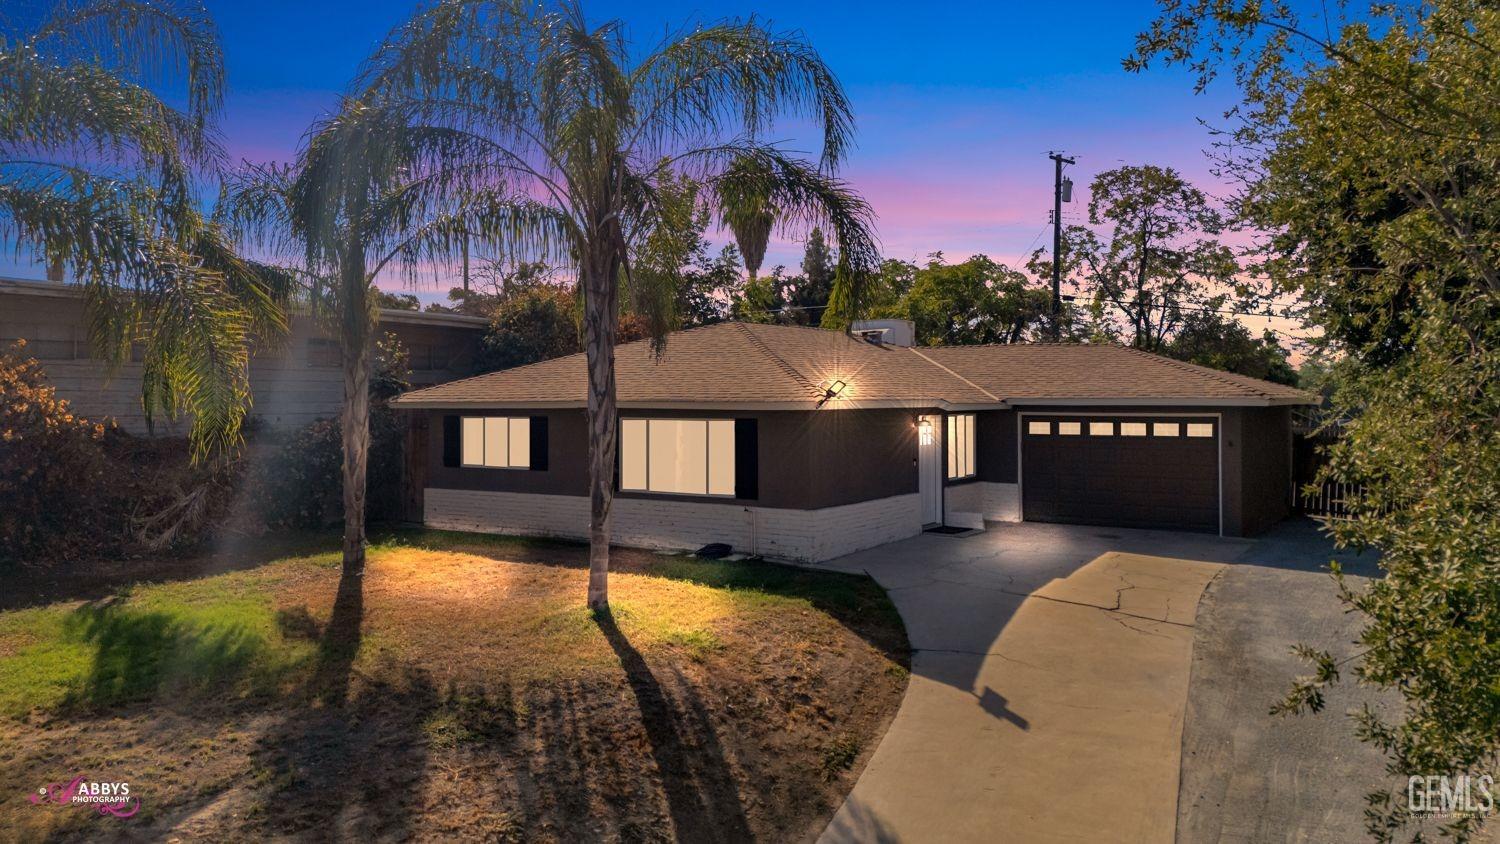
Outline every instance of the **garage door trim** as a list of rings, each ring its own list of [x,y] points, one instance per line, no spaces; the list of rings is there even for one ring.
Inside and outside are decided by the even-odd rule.
[[[1153,417],[1157,418],[1170,417],[1214,418],[1217,458],[1217,488],[1218,536],[1224,536],[1224,502],[1223,442],[1224,437],[1222,412],[1180,412],[1158,413],[1133,412],[1117,413],[1088,410],[1081,407],[1073,411],[1018,411],[1016,430],[1017,484],[1017,499],[1021,521],[1026,521],[1024,506],[1024,478],[1023,439],[1026,428],[1025,420],[1027,416],[1038,417]]]

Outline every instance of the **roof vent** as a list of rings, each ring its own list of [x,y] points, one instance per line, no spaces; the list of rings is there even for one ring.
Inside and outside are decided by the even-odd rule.
[[[907,347],[915,345],[915,330],[913,321],[898,319],[879,319],[875,320],[859,320],[854,322],[851,328],[851,334],[875,345],[885,345]]]

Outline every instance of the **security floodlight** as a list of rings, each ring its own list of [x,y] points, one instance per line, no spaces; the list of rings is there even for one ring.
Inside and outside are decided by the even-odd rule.
[[[819,407],[830,400],[835,398],[846,389],[847,385],[845,381],[841,380],[835,380],[826,387],[824,396],[818,403]]]

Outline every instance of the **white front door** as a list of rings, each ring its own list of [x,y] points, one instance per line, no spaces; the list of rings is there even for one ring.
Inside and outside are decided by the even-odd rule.
[[[942,523],[942,495],[941,424],[943,419],[939,416],[920,416],[918,422],[918,436],[919,452],[918,456],[919,490],[922,506],[923,525]]]

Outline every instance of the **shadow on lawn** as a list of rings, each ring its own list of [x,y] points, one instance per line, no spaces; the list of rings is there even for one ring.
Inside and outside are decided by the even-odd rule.
[[[666,693],[646,662],[616,624],[612,614],[607,610],[595,614],[594,619],[619,659],[637,703],[663,787],[677,841],[752,841],[737,787],[705,707],[689,690],[679,702]],[[691,689],[684,682],[678,689]]]
[[[80,686],[62,702],[64,707],[98,708],[155,696],[180,700],[186,694],[211,688],[225,681],[244,677],[255,669],[256,659],[266,651],[265,638],[232,619],[207,621],[187,619],[169,612],[136,610],[125,605],[122,597],[81,606],[66,621],[67,635],[94,647],[89,671]],[[262,665],[261,685],[275,682],[275,671]]]
[[[291,531],[258,537],[227,536],[212,547],[193,552],[167,550],[153,556],[120,556],[72,561],[39,561],[34,565],[0,565],[0,576],[8,588],[0,591],[0,612],[71,600],[95,601],[108,598],[123,587],[142,582],[173,582],[199,579],[229,572],[252,569],[285,557],[329,551],[339,548],[339,537],[327,532]]]
[[[428,744],[414,739],[441,701],[427,673],[416,667],[383,666],[373,677],[362,676],[358,694],[350,698],[350,676],[362,642],[364,577],[341,576],[329,622],[320,632],[318,659],[302,701],[289,701],[287,719],[263,739],[259,773],[271,785],[258,809],[264,831],[271,835],[300,835],[312,833],[329,840],[399,840],[409,836],[413,817],[406,798],[414,793],[426,774]]]

